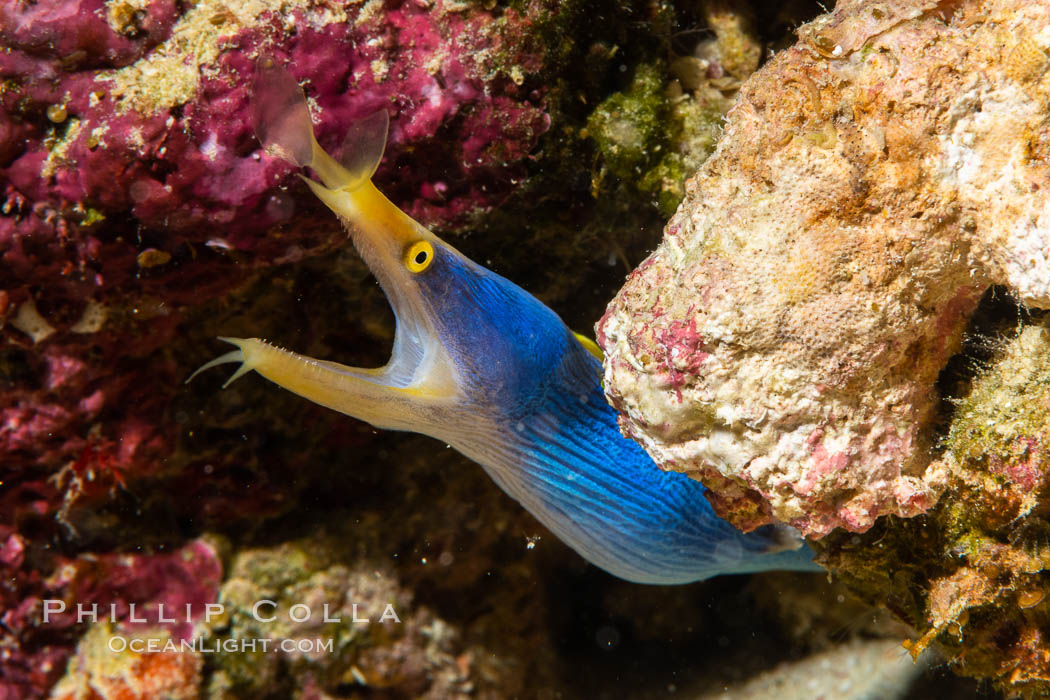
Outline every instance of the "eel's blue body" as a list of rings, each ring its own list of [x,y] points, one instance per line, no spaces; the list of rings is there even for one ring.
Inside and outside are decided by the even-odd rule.
[[[746,535],[716,515],[704,495],[704,485],[680,473],[661,471],[638,443],[621,435],[615,410],[607,403],[601,385],[602,364],[576,338],[554,312],[513,283],[475,264],[464,265],[461,258],[447,256],[433,263],[434,274],[425,281],[429,296],[445,298],[441,306],[442,332],[456,357],[470,356],[487,367],[473,367],[464,375],[476,378],[470,392],[490,398],[498,434],[491,439],[460,448],[485,467],[494,480],[589,561],[627,580],[650,583],[684,583],[722,574],[778,569],[814,569],[808,548],[784,550],[785,532],[771,527]]]
[[[704,485],[681,474],[661,471],[638,444],[620,434],[614,409],[606,402],[601,385],[601,363],[550,309],[515,284],[474,263],[401,212],[375,189],[370,178],[381,155],[386,131],[385,117],[354,138],[352,162],[339,163],[325,154],[314,141],[303,97],[292,77],[278,68],[261,68],[256,82],[257,132],[269,150],[318,174],[323,184],[306,179],[312,190],[339,215],[388,297],[398,321],[391,361],[381,369],[362,369],[307,358],[252,339],[225,339],[239,347],[201,368],[225,362],[242,362],[233,379],[251,369],[304,397],[382,427],[425,433],[444,441],[483,466],[495,482],[584,558],[618,577],[641,583],[674,584],[705,579],[716,575],[779,569],[815,571],[811,551],[786,528],[771,525],[746,535],[718,517],[704,497]]]

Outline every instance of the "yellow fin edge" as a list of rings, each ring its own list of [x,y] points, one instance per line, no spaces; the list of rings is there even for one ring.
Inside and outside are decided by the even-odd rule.
[[[597,345],[595,341],[584,335],[573,331],[573,334],[577,340],[586,350],[600,361],[604,362],[604,354],[601,348]]]

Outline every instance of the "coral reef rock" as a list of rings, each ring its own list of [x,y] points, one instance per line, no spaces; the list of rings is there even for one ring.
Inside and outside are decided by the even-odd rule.
[[[868,640],[856,639],[831,650],[812,655],[800,661],[786,662],[745,682],[702,695],[699,700],[805,700],[813,698],[837,698],[841,700],[867,700],[873,698],[888,700],[907,697],[909,688],[928,662],[925,656],[922,663],[914,663],[902,650],[898,642],[884,639]]]
[[[869,602],[881,604],[922,632],[908,646],[916,656],[934,642],[958,673],[991,679],[1010,695],[1045,697],[1050,688],[1050,658],[1045,633],[1050,615],[1047,598],[1050,587],[1045,572],[1050,566],[1050,522],[1046,519],[1050,485],[1046,466],[1050,461],[1045,447],[1050,443],[1050,331],[1044,322],[1023,326],[999,341],[996,355],[972,383],[969,393],[959,403],[948,432],[940,465],[948,474],[948,494],[928,513],[912,519],[885,518],[866,534],[833,533],[824,540],[820,561]]]
[[[687,473],[711,486],[715,509],[745,530],[779,519],[817,538],[838,527],[863,533],[884,513],[911,517],[932,507],[948,478],[943,463],[933,461],[938,375],[959,348],[966,323],[988,286],[999,283],[1031,307],[1050,306],[1050,127],[1046,118],[1050,86],[1050,5],[1013,0],[958,2],[847,2],[799,29],[799,43],[777,55],[744,84],[716,152],[687,184],[686,198],[668,224],[659,248],[633,272],[597,327],[606,356],[605,386],[628,434],[639,440],[662,467]]]
[[[235,556],[230,575],[220,590],[225,616],[214,622],[206,644],[225,650],[214,660],[209,692],[218,697],[261,697],[278,690],[290,697],[295,688],[313,688],[315,693],[330,692],[341,685],[358,685],[378,689],[395,688],[406,696],[436,698],[463,698],[471,696],[484,663],[476,663],[475,654],[464,646],[455,627],[416,604],[391,571],[384,571],[364,561],[355,569],[330,561],[338,550],[332,538],[314,535],[311,539],[284,543],[272,548],[244,549]],[[237,642],[244,639],[267,639],[273,648],[255,646],[246,650]]]
[[[52,690],[51,697],[55,700],[93,700],[99,698],[119,698],[123,700],[146,700],[161,697],[171,700],[192,700],[200,697],[199,690],[203,663],[201,654],[194,650],[164,647],[172,641],[167,630],[161,628],[129,635],[116,633],[109,623],[101,622],[92,626],[79,642],[75,656],[70,661],[66,674]]]

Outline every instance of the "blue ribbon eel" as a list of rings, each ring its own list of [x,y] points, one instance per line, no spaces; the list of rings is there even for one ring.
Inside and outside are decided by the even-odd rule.
[[[225,363],[241,363],[229,382],[252,370],[304,398],[382,428],[421,433],[443,441],[483,467],[493,480],[564,542],[592,564],[628,581],[653,584],[680,584],[723,574],[779,570],[819,571],[810,550],[790,527],[772,525],[744,534],[716,515],[704,496],[705,486],[683,474],[661,471],[638,444],[620,434],[615,410],[604,400],[598,347],[570,331],[555,313],[517,285],[474,263],[393,205],[371,182],[385,146],[389,117],[382,111],[351,127],[339,162],[316,143],[307,103],[294,77],[264,58],[256,71],[253,102],[256,132],[267,151],[314,173],[320,181],[299,176],[345,225],[360,255],[378,280],[397,318],[392,355],[385,367],[364,369],[295,354],[254,338],[221,338],[237,348],[202,366],[197,372]]]

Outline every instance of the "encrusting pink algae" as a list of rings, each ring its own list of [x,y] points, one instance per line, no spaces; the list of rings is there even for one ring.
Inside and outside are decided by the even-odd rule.
[[[155,2],[85,0],[81,2],[4,3],[0,10],[0,387],[0,615],[0,696],[30,697],[44,692],[61,674],[83,624],[39,625],[43,600],[57,598],[89,604],[120,591],[110,559],[128,556],[139,563],[118,572],[150,593],[141,604],[166,600],[176,583],[152,588],[150,571],[203,528],[251,528],[293,507],[296,489],[270,483],[265,472],[298,474],[308,449],[255,450],[226,428],[202,427],[182,385],[196,359],[185,354],[190,333],[200,351],[219,328],[203,328],[202,316],[281,316],[267,306],[291,284],[246,303],[240,290],[262,271],[286,270],[343,243],[339,227],[286,188],[294,179],[287,165],[262,153],[249,125],[250,79],[256,59],[263,52],[292,67],[314,102],[320,139],[333,148],[354,118],[386,107],[393,126],[381,177],[398,185],[387,189],[407,211],[433,225],[462,231],[506,199],[528,174],[531,154],[550,125],[545,88],[536,75],[558,67],[560,44],[543,42],[560,31],[558,9],[537,4],[532,13],[451,3]],[[367,442],[366,429],[346,425],[322,441],[352,446]],[[332,273],[338,284],[368,290],[359,270]],[[333,298],[310,280],[294,290],[300,299]],[[71,571],[92,584],[76,589],[61,571]],[[330,317],[343,333],[349,305]],[[205,580],[195,569],[183,576]]]

